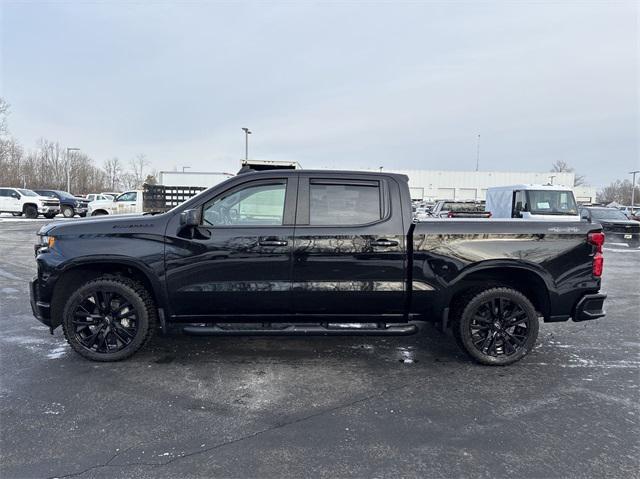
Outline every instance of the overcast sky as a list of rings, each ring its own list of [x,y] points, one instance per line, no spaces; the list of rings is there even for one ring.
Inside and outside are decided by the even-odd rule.
[[[442,169],[475,169],[477,134],[481,134],[480,169],[488,170],[547,171],[555,159],[565,160],[597,187],[639,168],[639,66],[638,7],[636,2],[499,3],[457,2],[336,2],[328,3],[278,2],[190,3],[168,2],[99,2],[15,3],[2,1],[2,95],[11,105],[10,130],[27,148],[43,137],[82,149],[100,164],[113,155],[125,160],[144,152],[157,170],[188,166],[193,170],[236,171],[244,154],[243,126],[251,127],[250,156],[257,159],[298,160],[304,167]]]

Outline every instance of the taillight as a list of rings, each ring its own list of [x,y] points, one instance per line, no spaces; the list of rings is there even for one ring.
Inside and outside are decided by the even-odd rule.
[[[603,255],[603,247],[605,240],[605,236],[603,232],[588,233],[588,242],[595,247],[595,252],[593,258],[592,269],[592,273],[595,277],[599,277],[602,275],[604,258]]]
[[[447,214],[448,219],[449,218],[453,218],[454,217],[454,213],[453,211],[449,211]]]

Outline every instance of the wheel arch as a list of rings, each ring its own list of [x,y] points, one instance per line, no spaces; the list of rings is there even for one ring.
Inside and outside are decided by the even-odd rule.
[[[551,292],[555,289],[553,281],[545,271],[541,271],[533,265],[504,262],[486,263],[467,270],[457,278],[454,282],[450,283],[450,293],[447,307],[453,311],[463,296],[468,295],[470,291],[487,289],[492,287],[501,286],[509,287],[521,292],[532,302],[536,309],[546,320],[550,317],[551,307]]]
[[[67,265],[58,272],[58,278],[52,293],[51,314],[52,328],[59,326],[65,301],[69,294],[82,284],[100,276],[107,275],[122,276],[140,282],[149,292],[158,309],[167,309],[167,299],[159,279],[155,273],[143,263],[129,258],[110,257],[97,257],[86,258],[81,261],[75,261]]]

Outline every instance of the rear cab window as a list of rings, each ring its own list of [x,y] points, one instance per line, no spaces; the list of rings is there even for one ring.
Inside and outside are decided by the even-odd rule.
[[[313,226],[362,226],[376,223],[385,219],[389,215],[388,196],[384,180],[365,180],[356,178],[352,179],[347,178],[341,179],[313,177],[301,181],[304,189],[308,189],[308,204],[299,204],[297,224]]]

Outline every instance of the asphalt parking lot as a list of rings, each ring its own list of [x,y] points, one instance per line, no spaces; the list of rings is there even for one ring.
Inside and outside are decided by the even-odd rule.
[[[606,248],[604,290],[608,292],[607,317],[590,323],[542,324],[537,349],[521,362],[507,368],[478,367],[459,352],[452,340],[424,324],[419,334],[410,337],[262,338],[192,338],[175,333],[167,337],[157,336],[148,347],[126,362],[103,364],[86,361],[70,350],[58,329],[53,336],[30,315],[27,282],[35,273],[33,249],[36,231],[45,221],[15,220],[0,222],[0,478],[40,477],[330,477],[640,477],[640,250]]]

